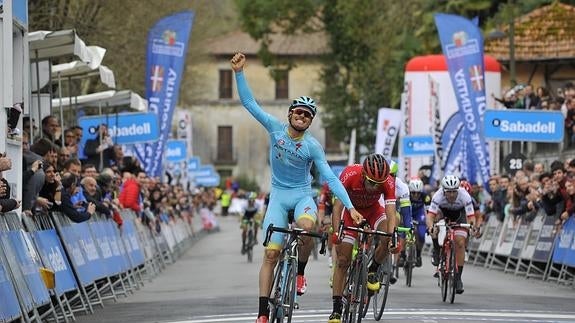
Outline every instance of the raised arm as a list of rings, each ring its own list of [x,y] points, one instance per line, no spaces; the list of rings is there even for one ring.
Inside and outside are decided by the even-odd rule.
[[[243,71],[246,61],[245,55],[241,53],[236,53],[230,62],[235,73],[236,84],[241,103],[248,111],[251,114],[269,131],[273,131],[273,125],[280,125],[280,122],[262,109],[256,101],[244,75]]]

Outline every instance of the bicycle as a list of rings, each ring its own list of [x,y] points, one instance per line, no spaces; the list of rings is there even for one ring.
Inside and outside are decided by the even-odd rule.
[[[411,287],[412,283],[412,279],[413,269],[416,265],[417,250],[416,245],[416,240],[414,232],[414,228],[417,224],[414,220],[412,228],[398,227],[398,232],[406,232],[405,245],[405,259],[403,268],[406,279],[406,286]]]
[[[342,220],[339,227],[338,237],[342,240],[344,230],[354,231],[359,233],[358,240],[358,251],[349,268],[343,292],[342,299],[344,304],[342,316],[342,322],[349,323],[360,323],[362,319],[366,314],[370,298],[367,291],[367,277],[370,258],[370,242],[370,236],[375,236],[392,237],[392,242],[391,247],[395,248],[397,241],[397,229],[392,233],[368,229],[364,229],[366,224],[365,222],[358,227],[351,227],[345,226]],[[386,299],[389,286],[389,272],[385,270],[384,265],[378,267],[378,278],[383,286],[386,280],[387,283],[384,288]],[[375,250],[375,242],[372,249]],[[388,260],[392,257],[387,257]]]
[[[293,310],[299,307],[296,301],[297,294],[296,285],[296,280],[298,265],[298,243],[300,240],[300,236],[316,237],[321,239],[321,245],[320,254],[325,254],[325,245],[328,237],[327,233],[321,234],[304,230],[293,226],[292,221],[290,221],[290,227],[286,229],[279,227],[274,227],[272,223],[267,227],[266,236],[263,245],[267,246],[273,232],[286,233],[284,246],[281,251],[279,260],[274,271],[274,278],[270,295],[270,316],[269,322],[274,322],[279,323],[285,320],[289,323],[292,321]]]
[[[393,265],[393,258],[390,254],[386,259],[385,263],[381,264],[378,269],[377,276],[379,279],[380,285],[381,287],[379,291],[372,296],[368,298],[368,305],[373,297],[373,307],[374,319],[379,322],[384,312],[387,300],[389,288],[391,284],[390,281],[392,271],[396,269]],[[370,259],[373,259],[375,250],[376,243],[370,253]],[[397,227],[395,232],[403,232],[406,228],[401,227]],[[365,308],[363,317],[365,317],[367,310]],[[396,275],[397,278],[397,272]]]
[[[454,243],[455,243],[455,229],[460,228],[471,228],[472,224],[462,223],[463,224],[455,223],[437,223],[433,226],[444,226],[446,229],[446,233],[444,241],[440,251],[440,261],[438,267],[438,285],[441,289],[442,301],[444,302],[449,298],[450,303],[454,303],[456,291],[456,278],[458,267]]]
[[[251,263],[253,260],[253,248],[256,244],[256,239],[254,226],[256,222],[252,219],[246,219],[248,220],[244,220],[244,225],[248,226],[247,227],[246,237],[245,252],[247,256],[247,260]]]

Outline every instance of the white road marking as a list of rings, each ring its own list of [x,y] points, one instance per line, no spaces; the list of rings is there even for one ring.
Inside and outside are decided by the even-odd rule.
[[[556,322],[552,320],[575,320],[575,313],[559,313],[548,311],[540,311],[526,312],[518,310],[463,310],[407,309],[398,309],[394,310],[390,309],[384,313],[384,318],[390,319],[397,319],[409,317],[413,319],[421,319],[427,322],[436,322],[425,316],[431,316],[437,319],[437,316],[445,317],[442,319],[447,319],[450,317],[460,317],[461,320],[480,319],[486,321],[506,321],[501,318],[510,319],[516,321],[522,319],[530,319],[536,322]],[[235,314],[204,316],[189,320],[175,321],[164,322],[166,323],[192,323],[245,322],[254,322],[257,313],[238,313]],[[324,319],[331,313],[331,310],[321,310],[303,311],[297,311],[293,318],[297,322],[317,322],[317,318]],[[373,314],[369,311],[367,318],[371,317]]]

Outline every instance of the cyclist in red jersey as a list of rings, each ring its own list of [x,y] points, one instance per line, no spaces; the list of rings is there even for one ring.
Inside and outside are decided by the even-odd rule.
[[[339,176],[354,206],[371,227],[381,231],[392,232],[397,225],[396,212],[395,179],[389,175],[389,166],[382,154],[370,154],[364,161],[363,165],[358,164],[347,166]],[[333,311],[329,318],[328,323],[340,323],[343,305],[342,296],[346,273],[351,262],[353,246],[358,234],[353,231],[345,231],[343,237],[339,240],[335,232],[332,239],[335,243],[342,241],[336,248],[337,260],[334,272],[332,293],[333,301]],[[378,266],[385,261],[389,251],[389,237],[377,246],[375,260],[369,268],[367,288],[374,293],[380,288],[376,273]],[[345,226],[353,226],[359,223],[356,219],[352,219],[348,211],[344,209],[340,201],[336,200],[333,207],[332,222],[336,233],[339,229],[339,224],[343,214],[343,219]],[[385,207],[380,204],[379,199],[383,195],[385,203]],[[402,248],[398,245],[392,252],[397,253]],[[385,214],[390,214],[389,218]]]

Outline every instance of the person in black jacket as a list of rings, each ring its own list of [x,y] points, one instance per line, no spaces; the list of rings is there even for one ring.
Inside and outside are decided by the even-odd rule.
[[[65,173],[62,177],[61,181],[62,187],[57,189],[61,190],[61,201],[57,208],[60,211],[74,222],[78,223],[83,222],[89,219],[95,212],[96,207],[94,203],[88,202],[85,212],[79,212],[76,208],[76,206],[72,204],[71,200],[71,196],[75,194],[79,184],[78,178],[76,175],[69,173]]]

